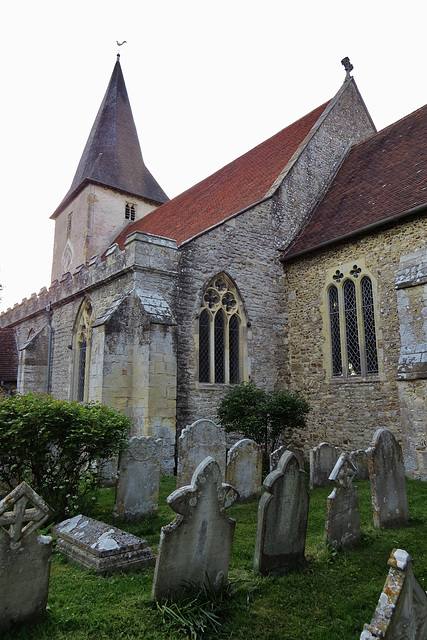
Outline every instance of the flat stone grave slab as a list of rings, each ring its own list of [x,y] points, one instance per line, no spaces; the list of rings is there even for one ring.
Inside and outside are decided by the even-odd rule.
[[[91,568],[101,573],[120,571],[138,570],[148,566],[154,566],[156,557],[146,541],[110,525],[104,523],[82,515],[78,515],[55,526],[53,530],[58,536],[57,549],[66,555],[67,559],[87,568]]]

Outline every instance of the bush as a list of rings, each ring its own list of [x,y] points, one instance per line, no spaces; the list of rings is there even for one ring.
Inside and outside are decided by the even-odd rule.
[[[218,417],[221,424],[228,432],[236,431],[257,442],[263,447],[264,456],[263,465],[265,471],[269,467],[269,455],[277,446],[280,439],[286,431],[290,434],[293,429],[307,427],[306,418],[311,408],[307,401],[301,394],[282,391],[268,392],[258,387],[252,382],[247,382],[231,388],[223,398],[218,411]]]
[[[56,511],[53,518],[57,521],[83,511],[88,515],[92,500],[99,485],[99,468],[100,462],[117,454],[126,440],[130,424],[127,418],[115,410],[100,404],[71,402],[55,399],[51,396],[29,394],[24,396],[11,396],[0,403],[0,483],[11,489],[24,479]]]

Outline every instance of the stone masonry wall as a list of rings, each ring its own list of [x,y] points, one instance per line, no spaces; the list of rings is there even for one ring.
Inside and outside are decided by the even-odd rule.
[[[377,232],[312,254],[284,265],[286,285],[285,300],[289,315],[286,344],[289,389],[300,391],[307,396],[313,409],[310,415],[308,432],[295,433],[295,444],[306,451],[323,441],[328,441],[346,450],[365,448],[370,444],[374,431],[380,427],[391,429],[403,445],[407,472],[415,476],[426,476],[426,467],[421,465],[425,450],[425,436],[426,422],[414,424],[414,414],[425,401],[425,381],[408,384],[406,389],[398,379],[398,369],[401,352],[401,337],[396,278],[399,271],[401,258],[424,246],[425,230],[425,217],[413,217]],[[379,367],[379,374],[362,379],[357,375],[346,380],[331,377],[327,340],[327,322],[325,285],[328,271],[349,262],[364,263],[374,281],[374,297]],[[418,432],[417,444],[424,450],[414,454],[413,432]],[[425,297],[422,313],[427,313]]]
[[[196,378],[197,358],[195,338],[202,295],[206,286],[213,277],[224,271],[234,281],[242,298],[246,315],[247,355],[246,368],[249,378],[259,385],[271,390],[280,385],[284,374],[283,328],[284,322],[282,284],[282,272],[274,242],[271,210],[272,204],[270,200],[196,238],[181,248],[177,297],[178,343],[178,380],[177,425],[178,431],[197,419],[206,418],[215,420],[219,401],[228,389],[224,384],[199,384]]]

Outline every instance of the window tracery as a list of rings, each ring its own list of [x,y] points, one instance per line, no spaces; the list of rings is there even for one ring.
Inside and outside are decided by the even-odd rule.
[[[240,382],[244,378],[243,369],[243,313],[242,304],[238,293],[232,282],[226,275],[222,274],[211,281],[203,294],[198,326],[198,360],[199,364],[198,377],[200,383],[212,383],[223,384]]]
[[[379,372],[375,321],[374,296],[371,276],[364,272],[364,267],[353,263],[352,265],[335,270],[327,287],[327,305],[329,316],[329,340],[331,356],[330,363],[332,376],[346,379],[351,377],[375,375]]]

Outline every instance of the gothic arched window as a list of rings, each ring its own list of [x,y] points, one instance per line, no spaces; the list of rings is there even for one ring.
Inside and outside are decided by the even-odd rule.
[[[367,274],[360,277],[362,269],[356,265],[351,268],[337,270],[332,277],[334,283],[329,285],[327,291],[329,318],[329,328],[331,355],[331,367],[332,377],[347,377],[376,375],[379,371],[376,336],[373,289],[371,279]],[[345,270],[349,273],[344,275]]]
[[[90,303],[87,299],[80,309],[75,327],[74,344],[74,390],[73,395],[75,400],[82,402],[87,401],[88,397],[89,364],[90,356],[91,331],[94,318],[94,313]]]
[[[231,281],[225,274],[221,274],[212,280],[203,294],[198,326],[198,382],[203,383],[238,383],[244,379],[243,332],[243,309],[239,294]]]

